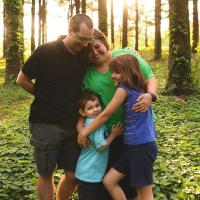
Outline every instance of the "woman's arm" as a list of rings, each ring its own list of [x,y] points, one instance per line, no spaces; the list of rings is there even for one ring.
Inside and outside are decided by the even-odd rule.
[[[124,101],[127,96],[127,92],[123,89],[122,88],[118,88],[115,93],[112,99],[108,105],[106,107],[103,112],[100,113],[93,121],[90,125],[85,128],[82,129],[80,134],[78,136],[78,141],[79,145],[83,146],[87,146],[84,143],[85,138],[92,132],[94,131],[107,121],[109,118]]]
[[[154,77],[152,77],[147,80],[147,91],[148,92],[141,95],[138,97],[138,101],[137,103],[133,105],[133,110],[135,110],[137,112],[145,112],[151,104],[152,102],[152,97],[150,93],[147,93],[150,92],[156,95],[157,95],[157,90],[158,86],[157,79]]]

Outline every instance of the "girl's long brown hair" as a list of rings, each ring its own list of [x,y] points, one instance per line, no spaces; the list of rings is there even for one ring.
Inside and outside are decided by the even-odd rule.
[[[138,61],[133,55],[129,54],[123,54],[119,55],[115,58],[113,58],[109,65],[109,66],[111,70],[122,75],[122,79],[124,84],[129,87],[138,90],[146,90],[146,82],[140,70]]]

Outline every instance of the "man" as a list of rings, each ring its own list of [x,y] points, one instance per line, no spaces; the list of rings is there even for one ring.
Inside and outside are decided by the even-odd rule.
[[[59,39],[55,41],[44,44],[37,48],[33,55],[29,58],[20,72],[17,79],[17,84],[30,93],[34,95],[34,100],[31,106],[29,119],[30,123],[31,143],[34,147],[34,154],[38,175],[38,183],[37,187],[38,195],[40,200],[53,200],[54,192],[53,173],[56,167],[64,170],[64,174],[59,183],[56,196],[58,200],[69,199],[77,184],[74,175],[75,166],[79,153],[79,149],[76,143],[76,129],[75,129],[78,111],[76,104],[81,92],[81,85],[84,73],[87,66],[87,59],[86,48],[93,36],[93,24],[91,19],[85,14],[78,14],[73,17],[69,23],[68,34],[63,40]],[[35,78],[35,82],[31,81]]]

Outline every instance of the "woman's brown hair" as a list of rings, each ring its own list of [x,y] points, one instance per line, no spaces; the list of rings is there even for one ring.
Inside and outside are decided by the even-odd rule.
[[[109,45],[106,37],[104,33],[97,29],[94,29],[93,40],[97,40],[101,42],[107,49],[108,50],[109,49]]]
[[[133,55],[129,54],[122,54],[120,55],[119,55],[115,58],[113,58],[109,65],[109,66],[112,72],[113,71],[122,75],[122,79],[124,84],[129,87],[138,90],[146,90],[146,82],[140,70],[138,61]]]

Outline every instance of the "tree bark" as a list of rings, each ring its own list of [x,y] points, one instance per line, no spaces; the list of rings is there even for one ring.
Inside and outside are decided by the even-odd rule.
[[[138,9],[138,0],[135,0],[135,14],[136,12],[135,21],[135,50],[139,51],[138,50],[138,45],[139,47],[138,40],[139,38],[138,37],[139,33],[137,32],[139,32],[138,27],[139,18]]]
[[[47,8],[46,10],[47,4],[47,0],[42,0],[42,43],[45,43],[47,40],[47,22],[46,24],[47,20]]]
[[[166,91],[170,94],[179,95],[186,94],[190,91],[192,82],[191,75],[191,57],[190,38],[189,21],[188,0],[169,0],[169,18],[170,30],[169,47],[168,78],[166,87]]]
[[[148,26],[147,15],[145,15],[145,47],[149,47],[148,42]]]
[[[193,39],[192,48],[192,52],[195,53],[197,52],[196,48],[197,48],[199,40],[199,28],[198,13],[198,0],[193,0],[193,33],[192,37]]]
[[[17,76],[24,62],[23,57],[24,48],[23,27],[23,0],[4,0],[4,4],[6,11],[6,15],[5,17],[7,28],[8,43],[6,52],[6,65],[5,78],[5,82],[6,84],[10,84],[10,83],[14,84]]]
[[[33,53],[35,49],[35,0],[32,0],[31,16],[31,53]]]
[[[111,40],[112,48],[114,48],[115,46],[114,42],[115,44],[114,37],[114,18],[113,5],[113,0],[111,0]]]
[[[155,44],[154,51],[154,59],[156,60],[160,60],[162,56],[161,55],[161,30],[160,32],[161,26],[161,0],[155,0],[155,42],[154,46]]]
[[[107,1],[105,0],[98,0],[98,14],[99,28],[107,37],[108,33],[108,30],[107,26],[108,28],[107,19]]]
[[[3,56],[5,59],[7,49],[8,41],[7,25],[6,22],[7,24],[6,15],[6,7],[4,3],[3,10],[3,22],[4,26],[3,37]]]
[[[127,32],[128,18],[128,11],[127,0],[124,0],[123,5],[123,17],[122,32],[122,48],[124,48],[128,46]]]
[[[70,20],[73,15],[73,11],[74,7],[73,0],[69,0],[68,14],[68,21],[70,21]]]
[[[80,12],[80,0],[75,0],[76,14],[79,14]]]
[[[41,34],[42,30],[41,32],[42,28],[42,4],[41,0],[39,0],[39,5],[38,3],[39,9],[38,13],[39,11],[38,16],[38,46],[41,45]]]
[[[86,13],[86,0],[82,0],[82,13]]]

